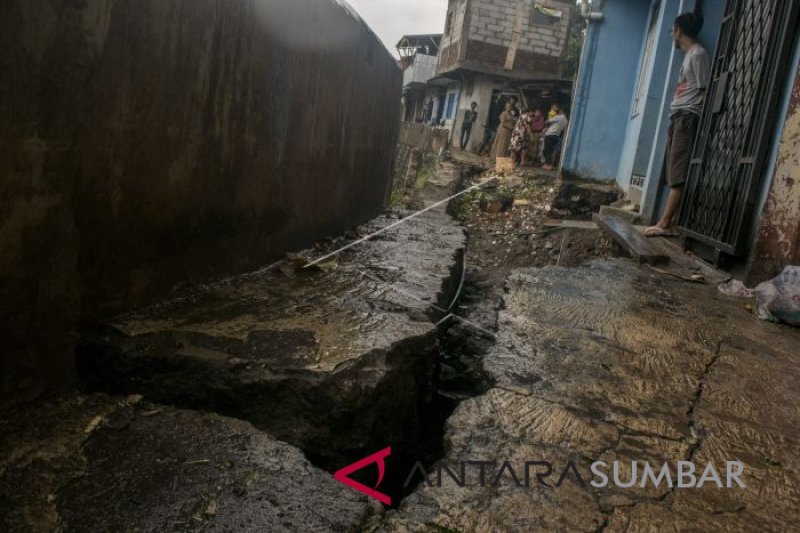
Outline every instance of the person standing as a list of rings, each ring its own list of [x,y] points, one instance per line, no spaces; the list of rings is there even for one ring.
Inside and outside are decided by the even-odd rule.
[[[508,152],[512,134],[517,122],[513,114],[513,102],[509,100],[505,103],[505,108],[500,117],[500,121],[492,150],[490,156],[492,161],[499,157],[508,157]]]
[[[425,105],[423,113],[423,117],[422,122],[427,125],[432,119],[433,105],[433,99],[429,98]]]
[[[554,101],[548,113],[548,120],[550,120],[561,113],[562,111],[560,106],[558,102]]]
[[[544,139],[544,150],[545,164],[542,168],[548,170],[553,170],[558,161],[558,155],[560,154],[561,138],[568,125],[568,119],[559,107],[558,114],[546,122],[546,128]]]
[[[510,151],[516,162],[520,166],[526,165],[526,157],[533,116],[529,109],[525,109],[519,118],[513,131],[510,146]]]
[[[465,150],[470,140],[472,128],[478,117],[478,104],[472,101],[470,110],[466,111],[462,125],[460,142],[461,150]]]
[[[658,224],[643,231],[645,235],[654,237],[663,235],[671,231],[674,220],[680,209],[684,186],[688,177],[690,161],[710,79],[711,63],[708,52],[696,40],[703,26],[703,16],[699,13],[684,13],[675,20],[672,30],[672,35],[676,48],[681,50],[685,55],[671,109],[671,123],[669,128],[667,150],[667,180],[670,190],[666,208]]]
[[[534,111],[531,127],[530,141],[528,149],[528,155],[532,157],[537,166],[542,164],[542,135],[545,129],[545,119],[543,114],[539,108]]]

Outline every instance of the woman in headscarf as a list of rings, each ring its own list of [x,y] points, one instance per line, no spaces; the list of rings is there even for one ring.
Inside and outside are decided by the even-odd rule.
[[[513,104],[510,100],[505,103],[505,109],[501,114],[495,141],[490,155],[491,161],[499,157],[508,157],[510,143],[513,131],[516,125],[516,120],[513,114]]]

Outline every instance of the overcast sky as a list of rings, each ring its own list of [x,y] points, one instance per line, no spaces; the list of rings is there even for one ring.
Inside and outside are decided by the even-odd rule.
[[[412,34],[443,33],[448,1],[444,0],[346,0],[354,8],[381,39],[392,54],[397,55],[395,47],[397,43],[404,34]]]

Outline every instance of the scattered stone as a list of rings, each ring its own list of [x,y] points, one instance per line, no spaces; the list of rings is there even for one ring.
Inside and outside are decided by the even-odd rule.
[[[100,425],[103,420],[103,416],[95,416],[89,423],[84,430],[85,435],[91,434]]]
[[[492,193],[482,193],[480,200],[480,208],[485,212],[492,214],[496,214],[507,211],[513,207],[514,203],[514,197],[507,195]]]
[[[216,500],[212,500],[210,501],[209,501],[204,511],[205,516],[214,517],[217,515],[217,502]]]

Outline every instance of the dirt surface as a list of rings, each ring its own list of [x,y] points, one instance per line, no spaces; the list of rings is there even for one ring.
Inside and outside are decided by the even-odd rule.
[[[494,186],[480,189],[462,196],[451,203],[450,210],[463,224],[468,236],[464,285],[458,307],[443,340],[444,347],[440,392],[460,401],[486,392],[490,381],[482,367],[486,352],[494,345],[498,314],[503,306],[504,285],[507,277],[516,268],[554,265],[575,266],[596,258],[606,258],[612,256],[612,242],[598,229],[555,228],[545,225],[546,221],[559,217],[579,219],[599,210],[602,201],[616,194],[616,190],[605,185],[575,183],[565,184],[554,173],[532,168],[521,168],[498,178]],[[433,175],[460,176],[462,190],[496,177],[498,173],[485,169],[486,161],[471,154],[456,151],[452,157],[441,164]],[[510,196],[514,201],[512,208],[503,212],[492,212],[482,209],[481,201],[487,194]]]
[[[458,200],[454,206],[455,212],[466,228],[469,236],[469,264],[473,270],[481,271],[501,284],[511,270],[522,267],[555,265],[574,266],[593,258],[611,257],[611,242],[598,230],[548,228],[543,222],[555,218],[581,219],[600,209],[601,203],[591,205],[593,196],[587,193],[583,194],[573,185],[566,186],[555,177],[555,173],[524,167],[498,179],[497,186],[471,193]],[[514,199],[514,205],[509,211],[496,213],[481,209],[481,198],[487,194],[500,194]],[[475,166],[456,161],[452,163],[465,173],[465,185],[482,181],[497,175],[492,171],[476,174]],[[565,186],[570,190],[569,198],[565,199],[561,191]],[[571,203],[572,210],[562,207]]]

